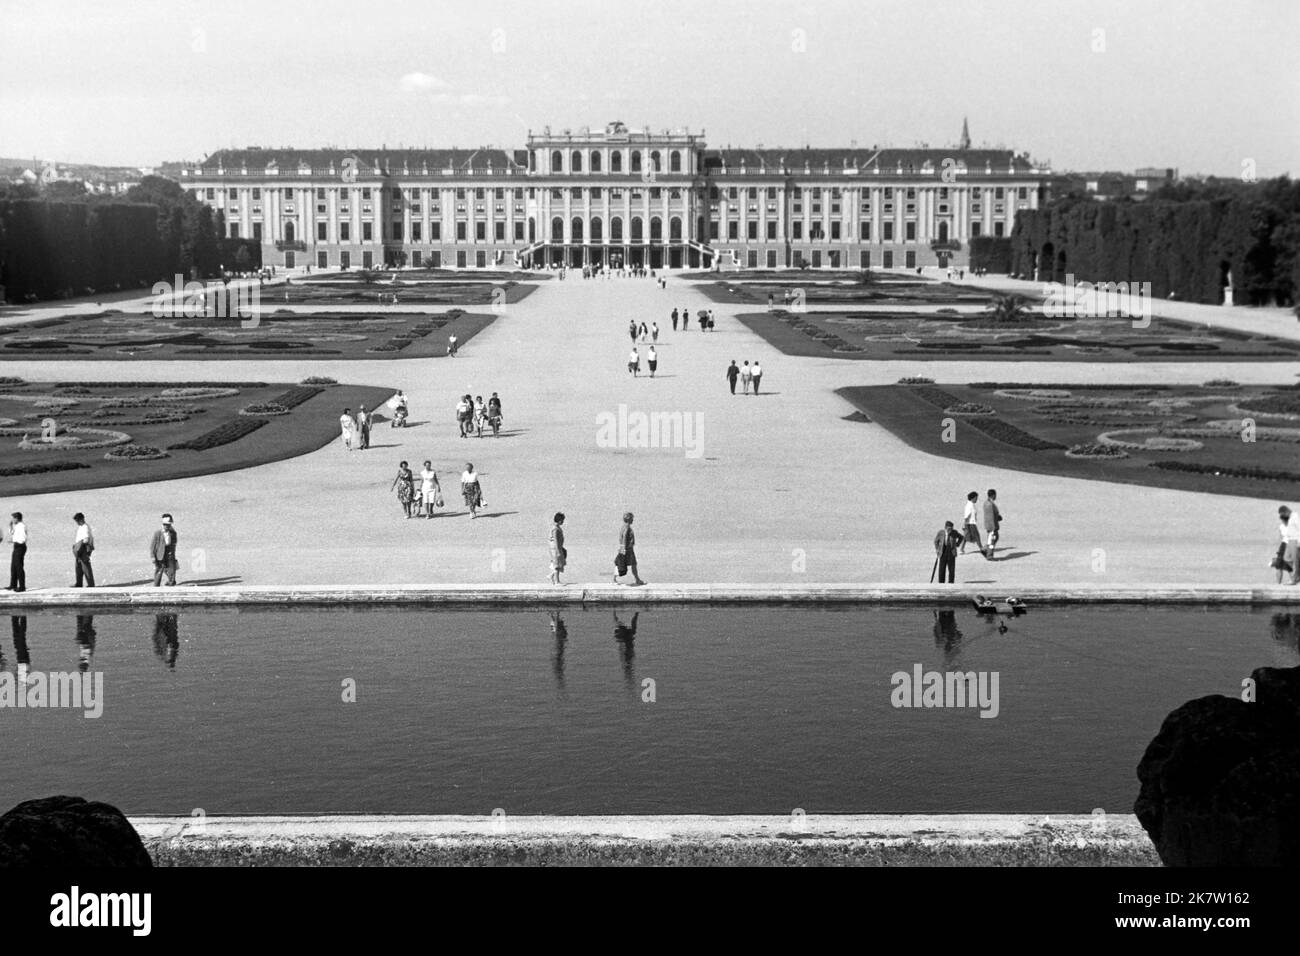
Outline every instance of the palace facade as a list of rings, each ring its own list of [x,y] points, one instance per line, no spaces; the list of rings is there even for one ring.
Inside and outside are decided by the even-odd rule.
[[[708,149],[701,133],[633,130],[615,121],[599,131],[529,133],[526,148],[358,150],[226,149],[180,171],[180,184],[223,215],[227,236],[261,240],[264,265],[370,268],[379,264],[468,269],[643,265],[653,268],[885,268],[967,264],[973,236],[1009,236],[1017,210],[1038,208],[1044,201],[1051,171],[1010,150],[971,149],[963,129],[962,146],[946,149],[837,148],[765,149]]]

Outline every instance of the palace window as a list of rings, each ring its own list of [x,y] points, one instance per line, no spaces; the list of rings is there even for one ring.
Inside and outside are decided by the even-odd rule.
[[[1027,199],[1028,195],[1028,191],[1027,187],[1018,187],[1017,191],[1017,195],[1019,199]]]
[[[322,200],[326,199],[326,192],[324,188],[318,188],[316,191],[316,197],[318,200]]]
[[[366,187],[361,190],[362,194],[362,199],[367,200],[371,199],[371,189],[368,187]]]
[[[678,188],[674,188],[670,190],[670,199],[677,200],[681,200],[681,190]]]
[[[430,241],[440,241],[441,237],[441,223],[437,221],[430,222]]]
[[[734,200],[738,198],[738,194],[737,187],[732,186],[728,188],[728,199]]]
[[[728,222],[728,240],[738,240],[738,222],[733,220]]]
[[[768,240],[773,240],[777,239],[777,224],[775,221],[769,220],[766,227],[767,237]]]
[[[322,203],[318,203],[316,207],[317,213],[324,214],[327,210],[326,204]]]
[[[715,200],[719,199],[719,190],[716,185],[712,185],[709,187],[709,191],[708,195],[711,200]]]
[[[237,222],[232,222],[229,226],[229,237],[233,239],[238,239],[239,237],[240,224]]]
[[[810,224],[809,235],[810,241],[819,241],[825,238],[822,224],[819,220]]]
[[[373,237],[373,224],[370,222],[364,222],[362,225],[363,234],[362,235],[362,241],[372,241]]]
[[[206,199],[211,201],[215,199],[215,192],[214,188],[206,188]]]
[[[770,200],[775,200],[777,197],[777,190],[775,186],[771,186],[767,188],[767,198]]]
[[[841,221],[832,221],[831,226],[831,240],[840,240],[841,236]]]
[[[494,233],[496,241],[504,241],[505,237],[505,223],[500,221],[499,221],[494,224]]]
[[[350,241],[350,223],[344,222],[340,224],[340,242],[346,242]]]
[[[524,223],[521,219],[514,222],[514,241],[524,241]]]
[[[938,191],[938,198],[941,200],[947,200],[949,191],[947,187],[940,187]]]
[[[1000,221],[994,223],[994,233],[995,237],[1002,237],[1004,233],[1004,223]]]
[[[262,222],[254,222],[252,226],[253,230],[253,234],[252,238],[258,242],[262,239]]]
[[[403,198],[402,195],[402,191],[400,187],[393,187],[391,191],[392,198],[395,200],[399,200]]]
[[[642,172],[642,159],[640,151],[633,150],[630,155],[630,171],[636,173]]]
[[[792,238],[795,240],[801,240],[803,237],[803,222],[797,220],[792,223]]]
[[[594,173],[601,172],[602,168],[602,157],[600,152],[596,150],[592,150],[590,156],[590,161],[589,165],[590,171]]]
[[[940,204],[938,208],[938,213],[945,214],[949,212],[949,207],[947,203],[943,204]]]
[[[906,197],[904,198],[911,200],[916,198],[916,188],[909,187],[906,191]]]
[[[680,151],[675,150],[670,153],[670,172],[682,172],[682,163]]]
[[[860,241],[870,241],[871,237],[871,221],[862,221],[860,224]]]
[[[554,150],[551,155],[551,173],[558,173],[563,171],[563,159],[561,151],[557,150]]]
[[[972,204],[971,209],[972,213],[976,214],[980,214],[982,211],[982,207],[980,203],[977,202]]]
[[[916,237],[916,222],[905,222],[905,241],[915,241]]]
[[[462,187],[460,187],[455,190],[455,198],[458,200],[464,200],[466,197],[466,190]]]
[[[883,192],[883,198],[888,200],[893,198],[893,187],[884,187]]]
[[[885,222],[883,225],[883,241],[888,242],[893,241],[894,237],[894,222]]]
[[[261,192],[260,188],[255,187],[252,191],[252,198],[255,200],[261,200]],[[232,199],[235,192],[232,190]]]
[[[907,203],[905,206],[905,214],[915,214],[917,209],[916,203]]]
[[[712,240],[719,240],[720,223],[716,220],[712,220],[709,225],[709,238]]]
[[[649,191],[651,199],[661,199],[661,191],[660,187],[650,187]]]
[[[752,219],[747,222],[747,238],[750,240],[756,240],[758,237],[758,223]]]
[[[871,210],[871,206],[870,202],[863,202],[861,205],[861,212],[864,214],[870,214]]]
[[[752,186],[748,188],[747,195],[747,199],[753,200],[758,198],[757,194],[758,192],[757,188]]]
[[[392,222],[392,239],[396,241],[403,241],[403,224],[400,222]]]
[[[486,238],[486,223],[481,221],[475,222],[475,241],[484,241]]]
[[[422,241],[422,223],[418,222],[412,222],[411,229],[411,241],[417,243]]]
[[[1005,191],[1003,187],[997,187],[995,190],[995,194],[994,198],[998,200],[1004,199],[1004,195]]]
[[[622,172],[622,152],[616,149],[611,155],[611,172]]]
[[[841,214],[841,204],[837,202],[833,203],[832,202],[831,211],[832,214]]]
[[[971,224],[971,237],[979,237],[982,233],[982,223],[976,221]]]
[[[328,224],[325,222],[317,222],[317,240],[323,242],[327,240],[327,236]]]

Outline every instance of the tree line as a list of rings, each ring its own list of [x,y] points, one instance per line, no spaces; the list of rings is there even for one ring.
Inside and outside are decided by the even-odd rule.
[[[90,295],[151,286],[157,280],[171,281],[178,273],[187,280],[212,278],[224,271],[260,268],[260,244],[252,241],[224,239],[224,218],[171,180],[150,175],[121,196],[90,195],[76,184],[52,183],[42,189],[32,185],[0,186],[0,282],[6,299],[12,303]]]
[[[1126,199],[1101,201],[1076,193],[1056,199],[1043,208],[1019,212],[1011,236],[1011,273],[1023,278],[1062,282],[1071,274],[1075,281],[1150,283],[1153,296],[1214,304],[1224,301],[1224,288],[1231,283],[1235,304],[1295,306],[1300,300],[1300,183],[1285,176],[1251,183],[1234,180],[1206,179],[1167,185],[1141,201]]]

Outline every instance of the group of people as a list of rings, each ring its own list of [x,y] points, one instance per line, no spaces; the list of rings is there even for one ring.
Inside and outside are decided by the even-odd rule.
[[[154,567],[153,586],[162,586],[165,576],[167,586],[175,586],[178,568],[177,551],[178,536],[171,513],[161,515],[161,527],[154,532],[149,545],[149,555]],[[95,587],[92,556],[96,547],[93,532],[82,511],[71,516],[76,528],[72,545],[74,561],[74,587]],[[25,558],[28,550],[28,532],[22,512],[12,512],[8,527],[8,537],[11,544],[10,581],[6,590],[17,593],[26,592]]]
[[[456,406],[455,413],[461,439],[475,432],[482,438],[484,429],[490,427],[498,431],[503,420],[501,399],[494,391],[486,402],[481,395],[473,397],[468,393],[461,396]]]
[[[936,555],[935,564],[931,577],[932,583],[937,570],[939,583],[955,583],[956,555],[965,553],[967,544],[973,544],[986,560],[994,560],[995,547],[1000,538],[1000,525],[1003,518],[997,503],[997,493],[995,489],[989,489],[981,512],[978,491],[968,493],[962,520],[964,529],[958,532],[952,521],[946,521],[943,528],[935,535],[934,546]],[[982,543],[981,534],[981,516],[985,535]]]
[[[758,395],[763,372],[760,364],[756,359],[752,366],[748,360],[744,361],[743,366],[737,366],[736,361],[732,360],[724,375],[728,380],[731,394],[735,395],[737,380],[742,384],[742,394],[751,394],[751,388],[754,395]]]
[[[389,491],[395,491],[408,519],[422,517],[433,519],[435,509],[446,507],[437,473],[433,468],[431,460],[425,460],[420,474],[418,487],[413,473],[407,461],[403,460]],[[468,461],[461,476],[461,494],[473,520],[479,511],[485,505],[479,475]]]
[[[690,315],[689,310],[684,307],[679,310],[674,308],[671,313],[672,329],[677,332],[680,321],[680,330],[684,332],[689,331]],[[697,317],[701,331],[713,331],[715,326],[713,309],[705,310],[701,309]]]

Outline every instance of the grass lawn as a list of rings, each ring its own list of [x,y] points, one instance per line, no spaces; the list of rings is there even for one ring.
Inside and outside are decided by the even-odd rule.
[[[246,360],[314,356],[342,359],[428,358],[445,356],[449,335],[456,334],[460,348],[494,320],[494,314],[466,313],[456,309],[443,313],[404,310],[393,306],[379,308],[373,313],[316,311],[308,313],[275,310],[275,302],[262,301],[263,315],[257,327],[244,329],[238,319],[205,317],[160,319],[149,313],[123,313],[112,310],[92,316],[61,317],[0,329],[0,360],[16,360],[69,358],[120,361],[136,359],[231,359]]]
[[[211,474],[294,457],[316,450],[339,436],[339,417],[344,407],[378,409],[393,393],[393,389],[345,385],[317,386],[247,382],[188,385],[184,383],[15,383],[10,379],[0,381],[0,496],[12,496],[94,488]],[[21,448],[24,435],[37,440],[46,430],[51,420],[61,441],[96,443],[99,447]],[[129,436],[129,444],[166,452],[167,458],[110,462],[104,455],[123,451],[122,435]],[[262,416],[239,415],[241,409],[273,402],[289,410],[286,414]]]
[[[1300,344],[1263,335],[1216,329],[1160,317],[1154,318],[1146,329],[1134,328],[1129,318],[1050,318],[1035,314],[1009,327],[996,327],[976,312],[791,312],[780,309],[739,315],[740,322],[787,355],[878,360],[1010,359],[1041,362],[1224,361],[1295,360]]]
[[[1048,385],[905,385],[850,387],[838,392],[872,420],[923,452],[989,466],[1040,473],[1174,489],[1281,500],[1300,498],[1300,390],[1292,386],[1111,386],[1088,388]],[[1069,457],[1067,448],[1089,455],[1120,455],[1124,457]]]
[[[775,308],[786,306],[797,296],[806,304],[883,305],[951,305],[982,306],[990,301],[991,293],[976,286],[952,284],[882,273],[867,284],[863,284],[853,275],[837,278],[833,275],[796,272],[758,279],[709,276],[712,281],[701,283],[697,289],[713,301],[725,304],[756,304],[766,307],[770,296]]]

